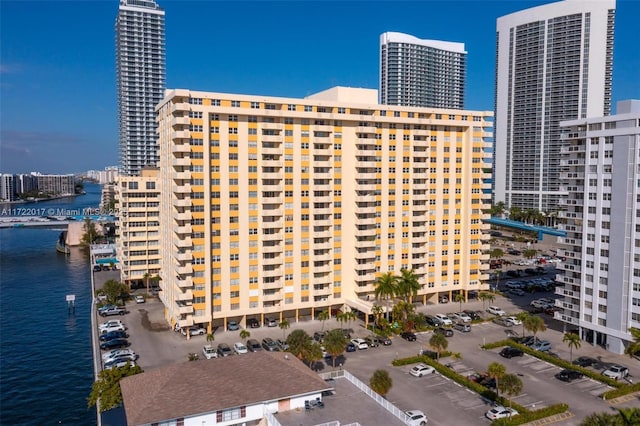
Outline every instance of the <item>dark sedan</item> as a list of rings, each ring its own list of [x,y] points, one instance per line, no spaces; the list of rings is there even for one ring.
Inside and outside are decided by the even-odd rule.
[[[505,358],[510,358],[519,356],[523,356],[523,352],[521,349],[513,347],[507,346],[501,350],[500,355]]]
[[[434,333],[436,333],[442,334],[446,337],[452,337],[454,334],[453,330],[448,328],[440,327],[439,327],[434,330]]]
[[[583,356],[581,356],[574,360],[572,364],[577,365],[583,367],[590,367],[599,368],[600,364],[600,363],[597,359],[589,357]]]
[[[120,330],[116,331],[113,331],[102,334],[99,336],[99,340],[102,341],[108,341],[119,338],[123,338],[125,339],[129,337],[129,336],[125,331],[121,331]]]
[[[356,352],[357,349],[355,344],[351,342],[349,342],[345,348],[346,352]]]
[[[104,342],[100,344],[100,348],[104,350],[108,350],[121,348],[130,346],[130,342],[128,340],[121,338],[117,338],[119,339],[115,339]]]
[[[400,335],[402,338],[408,341],[415,341],[417,340],[417,336],[413,332],[405,331],[407,332],[402,332]]]
[[[571,382],[578,379],[582,379],[583,378],[583,374],[577,371],[573,370],[565,369],[555,375],[555,377],[559,380],[567,382]]]

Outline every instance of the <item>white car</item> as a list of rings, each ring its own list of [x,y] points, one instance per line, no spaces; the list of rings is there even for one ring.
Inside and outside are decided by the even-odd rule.
[[[460,320],[465,323],[471,322],[472,320],[472,318],[470,316],[463,312],[458,312],[457,315]]]
[[[114,349],[107,352],[102,355],[102,358],[103,362],[107,361],[108,359],[122,357],[120,356],[133,355],[137,357],[137,356],[133,350],[126,348],[122,349]]]
[[[145,299],[144,296],[140,295],[136,295],[135,298],[135,302],[138,304],[145,303]]]
[[[405,411],[405,413],[408,417],[406,425],[411,426],[423,426],[427,424],[428,420],[424,413],[418,410]]]
[[[452,325],[453,323],[453,322],[447,315],[443,314],[436,314],[435,317],[436,318],[442,322],[442,324],[447,325]]]
[[[359,350],[369,349],[368,343],[364,339],[360,338],[355,338],[350,341],[356,346],[356,348]]]
[[[485,415],[488,419],[493,420],[504,418],[511,417],[518,414],[518,413],[515,409],[501,406],[497,406],[487,411]]]
[[[217,358],[218,354],[216,348],[215,348],[211,345],[205,345],[203,348],[203,353],[206,359],[208,359]]]
[[[109,363],[105,363],[104,366],[104,370],[110,370],[116,368],[122,368],[127,366],[128,365],[135,366],[136,364],[135,362],[127,359],[115,359],[115,360]]]
[[[628,376],[629,374],[628,368],[625,367],[620,365],[611,365],[608,369],[603,372],[602,374],[607,377],[615,380],[622,379]]]
[[[488,306],[490,307],[486,310],[490,313],[498,316],[502,316],[506,315],[506,312],[502,309],[500,307],[494,306]]]
[[[236,342],[235,344],[234,342],[233,348],[234,352],[235,352],[240,355],[240,354],[244,354],[248,353],[248,348],[241,342]]]
[[[114,331],[125,331],[126,329],[123,324],[114,324],[107,327],[103,328],[100,329],[100,333],[103,334],[105,334]]]
[[[509,323],[513,326],[522,325],[522,321],[518,320],[517,318],[513,316],[510,316],[505,318],[505,321]]]
[[[100,324],[99,327],[100,330],[111,327],[111,326],[116,325],[124,325],[121,320],[109,320]]]
[[[416,377],[422,377],[422,376],[435,373],[435,369],[433,367],[423,364],[419,364],[415,366],[410,370],[410,374]]]
[[[196,326],[192,326],[188,328],[189,336],[205,335],[206,333],[206,329],[202,327]],[[187,336],[187,328],[182,328],[181,330],[181,334],[185,336]]]

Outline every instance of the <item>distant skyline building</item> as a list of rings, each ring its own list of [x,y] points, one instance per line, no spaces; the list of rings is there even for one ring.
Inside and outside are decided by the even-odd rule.
[[[163,99],[166,81],[165,34],[165,13],[154,0],[121,0],[115,26],[116,38],[116,67],[120,162],[121,173],[128,176],[137,175],[144,166],[155,166],[158,161],[158,141],[155,105]]]
[[[494,172],[494,203],[504,201],[507,207],[553,211],[557,210],[560,198],[567,194],[560,187],[562,140],[560,136],[560,121],[611,114],[614,21],[616,0],[589,1],[566,0],[521,11],[498,18],[497,22]]]
[[[640,100],[618,101],[616,115],[575,120],[562,122],[564,144],[562,151],[564,169],[561,181],[562,188],[568,195],[561,203],[561,227],[566,230],[568,236],[560,239],[561,248],[557,253],[567,258],[559,267],[557,280],[564,284],[555,290],[562,298],[555,301],[562,311],[555,313],[555,318],[565,322],[571,327],[578,327],[582,338],[592,343],[601,345],[613,352],[621,354],[633,339],[629,331],[630,327],[640,328],[640,233],[638,183],[640,179]]]
[[[395,32],[386,32],[380,35],[380,103],[389,105],[460,109],[464,109],[464,99],[466,72],[466,53],[464,43],[420,39],[411,35]]]

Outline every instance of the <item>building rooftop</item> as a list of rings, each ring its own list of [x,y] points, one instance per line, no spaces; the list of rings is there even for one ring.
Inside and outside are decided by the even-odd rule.
[[[268,352],[264,351],[238,356],[233,356],[210,360],[179,363],[125,378],[120,382],[128,425],[145,424],[237,407],[265,401],[272,401],[310,393],[332,390],[332,385],[326,382],[294,356],[280,352]]]

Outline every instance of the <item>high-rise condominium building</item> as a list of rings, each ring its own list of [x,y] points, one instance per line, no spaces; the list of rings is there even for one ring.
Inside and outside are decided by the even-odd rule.
[[[157,125],[155,110],[156,104],[163,99],[166,82],[165,59],[165,12],[152,0],[120,0],[119,11],[115,26],[116,36],[116,66],[120,161],[121,172],[125,175],[137,175],[144,166],[156,166],[158,159]]]
[[[139,176],[130,177],[126,176],[120,176],[117,183],[113,187],[117,213],[116,231],[117,241],[117,253],[121,274],[121,281],[132,286],[141,285],[145,286],[159,276],[160,268],[159,220],[160,205],[160,199],[158,179],[159,172],[157,168],[147,168],[142,169]]]
[[[640,100],[618,102],[616,116],[581,119],[563,122],[563,167],[561,187],[569,195],[561,201],[560,217],[564,219],[562,227],[567,231],[567,237],[561,239],[564,247],[559,253],[567,258],[560,267],[561,273],[556,278],[565,285],[555,290],[564,298],[556,301],[563,311],[555,314],[556,318],[579,330],[583,339],[605,346],[613,352],[622,353],[627,343],[633,340],[629,331],[630,327],[640,328],[640,197],[639,193],[640,171]]]
[[[374,282],[382,273],[400,274],[401,269],[413,270],[421,286],[414,300],[424,301],[484,288],[483,280],[489,278],[482,260],[487,259],[488,235],[483,234],[483,209],[488,207],[483,167],[489,159],[491,112],[398,107],[377,104],[377,90],[339,87],[302,99],[172,90],[159,105],[160,165],[161,299],[166,306],[167,321],[182,327],[194,324],[225,326],[228,319],[239,321],[289,318],[289,322],[325,310],[352,308],[370,314],[374,301]]]
[[[463,43],[448,42],[433,40],[423,40],[407,34],[392,32],[385,32],[380,37],[380,104],[392,105],[460,109],[464,108],[465,73],[466,69],[466,52]]]
[[[586,1],[578,0],[567,0],[524,10],[497,19],[497,34],[494,174],[494,202],[505,202],[507,207],[533,208],[543,211],[555,211],[562,196],[567,194],[560,187],[562,140],[560,136],[560,121],[610,114],[615,6],[615,0]]]

